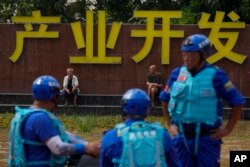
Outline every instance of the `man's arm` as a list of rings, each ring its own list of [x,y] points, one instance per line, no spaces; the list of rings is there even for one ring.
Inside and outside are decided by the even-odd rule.
[[[167,127],[168,125],[169,132],[171,135],[172,136],[178,135],[179,133],[178,127],[174,124],[172,124],[171,118],[168,111],[168,103],[167,103],[163,101],[161,102],[162,106],[162,109],[164,117],[167,122]]]
[[[161,91],[159,97],[159,98],[161,101],[162,107],[162,111],[165,119],[166,119],[168,127],[169,127],[169,131],[172,136],[175,135],[179,134],[177,126],[176,126],[173,124],[172,123],[171,118],[168,111],[168,103],[170,99],[170,88],[172,84],[176,81],[180,71],[180,68],[177,68],[172,71],[170,76],[165,86],[164,90]]]
[[[146,85],[149,86],[152,84],[152,82],[151,84],[149,77],[150,79],[150,75],[148,73],[146,80]]]
[[[89,142],[78,136],[70,132],[66,131],[67,136],[71,143],[78,144],[83,144],[85,147],[85,153],[92,156],[96,157],[100,155],[99,154],[100,144],[98,143],[93,142]]]
[[[95,156],[99,155],[99,145],[98,143],[94,144],[90,142],[87,142],[83,140],[81,142],[73,139],[74,138],[72,134],[71,133],[71,137],[67,132],[70,140],[76,144],[72,143],[73,144],[67,143],[62,141],[52,121],[48,116],[47,114],[40,112],[31,115],[30,119],[32,119],[31,125],[30,125],[32,128],[32,132],[44,143],[45,143],[52,153],[56,155],[65,155],[82,154],[84,153]]]
[[[71,155],[78,154],[83,154],[85,153],[89,155],[97,157],[98,155],[99,157],[99,149],[100,147],[98,143],[94,143],[88,142],[86,144],[80,143],[73,144],[69,143],[66,143],[61,140],[59,136],[53,136],[55,137],[51,137],[46,143],[46,144],[52,153],[59,156]]]
[[[228,122],[224,128],[221,128],[214,131],[216,132],[212,134],[211,137],[215,139],[219,139],[229,135],[233,130],[239,119],[240,119],[241,113],[243,106],[242,105],[238,106],[232,107],[230,118]]]
[[[167,126],[170,127],[171,123],[171,119],[168,111],[168,107],[167,109],[168,105],[167,102],[163,101],[161,102],[163,115],[167,123]]]
[[[161,73],[159,72],[157,72],[158,80],[158,81],[157,85],[158,83],[157,87],[159,88],[162,88],[163,84],[163,78]]]
[[[63,82],[63,91],[68,92],[66,93],[70,94],[70,92],[67,87],[68,81],[68,76],[65,76]]]
[[[165,90],[161,91],[159,97],[161,101],[162,109],[163,114],[166,121],[167,121],[167,125],[170,133],[172,137],[173,136],[177,135],[179,134],[178,129],[176,125],[172,124],[171,118],[168,111],[168,103],[170,96],[168,88],[168,86],[166,86]]]
[[[72,90],[74,93],[75,89],[76,91],[79,86],[78,78],[74,75],[73,76],[73,81],[72,86],[73,86]]]
[[[215,132],[211,137],[218,139],[226,136],[230,134],[233,130],[235,126],[240,118],[242,109],[245,102],[245,99],[229,79],[225,72],[223,70],[219,69],[217,69],[217,71],[213,81],[214,87],[218,96],[222,98],[226,101],[228,102],[232,109],[231,108],[231,113],[230,118],[227,124],[224,128],[222,128],[215,130]]]

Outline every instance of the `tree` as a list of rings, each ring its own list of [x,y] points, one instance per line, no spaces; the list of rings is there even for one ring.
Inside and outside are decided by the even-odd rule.
[[[60,16],[63,23],[67,23],[76,21],[80,21],[85,22],[86,14],[86,10],[93,10],[95,13],[99,10],[105,10],[107,14],[106,22],[110,23],[116,21],[126,23],[139,24],[143,24],[147,21],[145,19],[141,19],[133,18],[133,10],[183,10],[183,17],[180,19],[173,19],[171,23],[180,24],[196,24],[200,18],[202,12],[206,12],[211,14],[211,20],[214,19],[216,11],[220,10],[228,13],[233,10],[240,16],[240,20],[250,24],[250,0],[198,0],[200,1],[194,0],[76,0],[73,2],[69,3],[68,0],[0,0],[0,21],[6,23],[11,22],[11,17],[16,16],[30,16],[32,11],[36,10],[40,10],[43,16]],[[161,19],[157,19],[156,23],[161,23]]]
[[[250,0],[242,0],[240,4],[239,11],[240,11],[240,15],[242,16],[241,20],[244,21],[249,24],[250,22]]]

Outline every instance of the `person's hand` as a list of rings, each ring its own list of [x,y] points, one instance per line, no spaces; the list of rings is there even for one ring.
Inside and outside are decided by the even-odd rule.
[[[229,135],[231,132],[228,128],[224,127],[226,128],[221,128],[210,131],[212,132],[211,138],[216,139],[220,139],[224,137]]]
[[[71,94],[71,93],[69,89],[66,90],[67,94]]]
[[[92,142],[88,142],[88,144],[86,146],[85,150],[86,154],[87,154],[94,157],[98,157],[100,153],[100,143]]]
[[[149,87],[150,89],[156,87],[157,87],[158,84],[156,83],[150,83]]]
[[[173,124],[172,123],[169,127],[169,131],[171,136],[175,136],[179,134],[179,131],[177,126]]]
[[[157,87],[159,85],[157,83],[153,83],[153,87]]]
[[[158,87],[158,83],[154,83],[154,87]]]
[[[73,87],[72,92],[76,92],[77,91],[77,87]]]

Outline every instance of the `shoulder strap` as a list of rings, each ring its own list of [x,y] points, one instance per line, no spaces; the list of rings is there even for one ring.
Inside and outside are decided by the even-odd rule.
[[[114,127],[117,128],[117,137],[120,137],[121,135],[121,133],[122,129],[126,127],[127,126],[123,123],[119,123],[121,124],[118,124]]]

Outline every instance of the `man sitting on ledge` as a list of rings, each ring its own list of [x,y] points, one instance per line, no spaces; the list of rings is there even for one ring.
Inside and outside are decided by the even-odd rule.
[[[74,72],[73,68],[67,68],[67,74],[64,78],[63,83],[63,89],[65,101],[65,106],[68,106],[70,97],[73,95],[74,97],[74,105],[77,105],[77,99],[79,92],[79,85],[78,78],[74,75],[73,74],[73,70]]]

